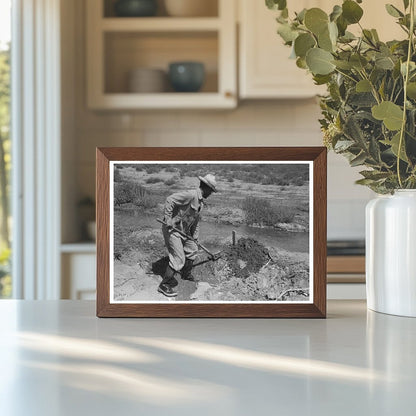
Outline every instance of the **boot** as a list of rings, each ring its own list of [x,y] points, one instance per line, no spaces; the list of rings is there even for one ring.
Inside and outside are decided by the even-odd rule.
[[[181,272],[182,278],[184,280],[186,280],[194,282],[196,281],[195,277],[191,274],[192,270],[194,261],[189,259],[186,259],[185,264]]]
[[[177,296],[177,291],[173,288],[178,285],[178,281],[175,277],[176,271],[168,265],[165,272],[163,279],[158,288],[158,291],[166,296],[171,297]]]

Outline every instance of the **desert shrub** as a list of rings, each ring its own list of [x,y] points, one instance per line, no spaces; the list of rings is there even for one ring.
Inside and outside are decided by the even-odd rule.
[[[234,181],[233,177],[228,177],[227,181],[230,183],[234,182]]]
[[[135,170],[139,172],[144,170],[145,169],[141,166],[137,166],[136,165]]]
[[[146,208],[152,208],[157,206],[158,202],[158,198],[153,194],[144,188],[144,187],[132,182],[127,182],[123,183],[119,183],[115,184],[114,193],[114,202],[117,207],[124,204],[131,203],[139,207]]]
[[[300,177],[296,177],[298,178],[294,178],[292,182],[294,184],[292,185],[298,186],[302,186],[304,183],[304,179]]]
[[[273,206],[270,201],[262,198],[248,197],[243,201],[242,208],[245,214],[246,222],[248,225],[257,224],[268,226],[273,226],[278,223],[285,223],[292,222],[295,214],[290,208],[281,206]]]
[[[170,186],[174,185],[177,181],[176,178],[171,178],[164,181],[164,183],[165,185]]]
[[[271,185],[275,184],[275,179],[273,177],[269,176],[266,176],[262,179],[261,184],[264,185]]]
[[[275,180],[275,184],[277,185],[284,186],[289,186],[290,184],[288,180],[283,178],[278,178]]]
[[[170,173],[175,172],[176,172],[177,169],[173,167],[169,166],[170,167],[166,167],[165,170],[165,171]]]
[[[163,182],[163,181],[164,180],[159,177],[151,177],[146,180],[147,185],[148,184],[152,184],[156,183]]]
[[[160,172],[161,168],[159,166],[155,165],[148,166],[148,164],[145,169],[146,169],[146,173],[148,174],[152,174]]]
[[[119,170],[117,170],[121,168],[119,168],[114,170],[114,177],[113,175],[114,182],[121,182],[123,180],[122,177],[122,176]]]

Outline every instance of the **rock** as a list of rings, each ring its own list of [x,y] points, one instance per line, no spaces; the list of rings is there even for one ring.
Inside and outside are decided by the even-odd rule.
[[[197,290],[190,296],[190,300],[207,300],[206,297],[206,292],[207,292],[212,288],[210,284],[206,282],[198,282],[197,286]]]
[[[240,269],[244,269],[247,265],[247,262],[244,261],[240,259],[239,260],[238,258],[237,263],[240,268]]]
[[[277,299],[277,295],[276,290],[272,289],[267,292],[266,297],[270,300],[275,300]]]
[[[257,289],[262,290],[266,289],[270,286],[270,282],[268,277],[264,275],[260,275],[257,280]]]
[[[278,223],[277,225],[276,223],[276,228],[286,231],[291,232],[305,232],[307,231],[307,227],[304,226],[296,223]]]

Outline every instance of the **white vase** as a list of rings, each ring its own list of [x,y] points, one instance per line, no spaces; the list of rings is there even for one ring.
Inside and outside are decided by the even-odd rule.
[[[367,204],[366,211],[366,276],[367,304],[368,308],[378,312],[403,316],[416,317],[416,190],[397,190],[393,196],[380,196]]]

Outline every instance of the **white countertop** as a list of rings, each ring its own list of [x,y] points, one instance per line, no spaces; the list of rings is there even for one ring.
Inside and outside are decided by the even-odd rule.
[[[99,319],[95,317],[95,302],[81,301],[0,301],[0,416],[129,415],[268,415],[394,415],[403,416],[416,414],[416,319],[395,317],[367,311],[363,301],[329,301],[327,320],[229,319]]]

